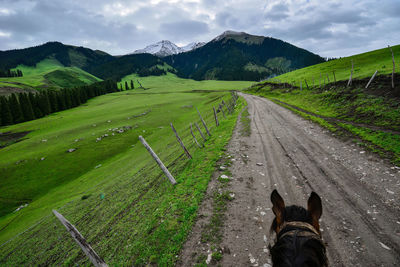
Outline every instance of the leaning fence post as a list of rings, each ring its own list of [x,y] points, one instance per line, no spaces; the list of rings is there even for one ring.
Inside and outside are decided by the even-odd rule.
[[[162,162],[152,149],[145,140],[142,136],[139,136],[139,139],[157,163],[167,177],[174,186],[176,184],[176,180],[174,178]]]
[[[170,125],[172,129],[175,134],[177,139],[185,153],[189,159],[192,159],[192,157],[188,150],[187,150],[178,134],[175,129],[172,123],[170,123]]]
[[[104,267],[108,266],[103,259],[98,256],[98,255],[87,242],[77,229],[66,219],[59,213],[55,210],[52,210],[53,213],[65,227],[79,246],[80,246],[83,251],[93,264],[94,266],[99,267]]]
[[[322,74],[320,72],[319,85],[320,90],[321,88],[321,82]]]
[[[197,140],[193,132],[192,125],[192,123],[190,123],[190,130],[193,137],[197,145],[201,148],[202,147]]]
[[[349,87],[352,83],[353,69],[354,67],[353,60],[351,60],[352,66],[350,77],[348,82],[347,87]]]
[[[223,105],[222,102],[219,106],[219,108],[222,112],[224,119],[226,119],[226,117],[225,113],[223,109]]]
[[[394,87],[394,81],[395,67],[395,63],[394,54],[391,47],[389,46],[388,46],[391,52],[392,56],[393,67],[392,76],[392,90]]]
[[[206,139],[199,126],[195,121],[195,125],[200,134],[204,141],[205,143]]]
[[[208,135],[211,136],[211,135],[204,120],[203,119],[198,109],[197,110],[197,106],[196,109],[200,118],[205,129]]]
[[[223,99],[222,102],[226,108],[229,114],[231,114],[230,108],[224,101]]]
[[[330,82],[329,77],[329,76],[330,75],[326,74],[327,79],[327,83],[329,83]]]
[[[372,77],[370,79],[365,88],[366,89],[367,89],[374,79],[378,71],[379,70],[376,70]]]
[[[335,71],[333,71],[334,81],[336,84],[336,80]]]
[[[309,89],[309,87],[307,82],[305,78],[305,82],[307,89],[308,91]]]
[[[217,128],[219,125],[219,123],[216,111],[214,105],[213,108],[214,116],[216,123]]]

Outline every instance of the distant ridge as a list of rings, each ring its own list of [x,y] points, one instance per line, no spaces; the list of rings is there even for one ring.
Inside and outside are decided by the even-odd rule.
[[[252,35],[244,32],[226,31],[199,48],[185,53],[176,54],[168,56],[163,59],[170,65],[176,69],[178,76],[185,78],[192,78],[198,80],[208,79],[225,80],[259,80],[275,76],[293,70],[320,63],[325,61],[323,58],[304,49],[295,46],[281,40],[268,37]]]

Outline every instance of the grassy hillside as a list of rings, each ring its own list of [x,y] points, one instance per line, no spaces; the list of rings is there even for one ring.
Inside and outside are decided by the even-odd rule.
[[[2,86],[15,87],[24,89],[35,88],[53,87],[58,88],[80,86],[80,85],[89,84],[100,80],[100,79],[76,67],[65,67],[55,59],[45,59],[37,64],[35,67],[31,66],[19,65],[15,68],[23,71],[23,77],[0,78],[0,87]]]
[[[247,92],[266,97],[302,116],[318,123],[339,135],[354,139],[359,144],[390,159],[396,164],[400,164],[400,77],[398,65],[395,74],[395,89],[391,85],[391,79],[392,65],[391,52],[386,48],[354,56],[331,61],[291,72],[277,77],[269,81],[257,84],[248,89]],[[314,88],[310,80],[320,74],[331,73],[335,71],[338,82],[332,83],[332,75],[329,84],[322,84],[320,89],[317,78]],[[347,88],[347,81],[349,73],[349,63],[352,58],[355,65],[353,84]],[[371,84],[369,88],[364,88],[375,70],[379,70],[380,74]],[[393,47],[396,63],[400,57],[400,45]],[[303,80],[303,90],[299,90],[299,80]],[[310,90],[306,90],[305,79],[307,78]],[[288,85],[295,81],[295,85]]]
[[[351,69],[351,60],[353,60],[354,68],[353,78],[360,79],[372,76],[377,69],[379,74],[387,74],[392,72],[392,56],[390,51],[387,47],[382,49],[376,50],[365,53],[333,60],[319,64],[307,67],[286,73],[269,80],[273,82],[278,82],[295,83],[297,87],[302,80],[305,87],[304,80],[307,80],[308,85],[312,86],[314,79],[314,85],[319,87],[319,79],[323,85],[324,81],[328,84],[328,79],[326,76],[328,75],[330,83],[334,81],[333,71],[334,73],[335,71],[336,81],[349,80]],[[400,45],[392,47],[395,58],[396,64],[399,64],[400,54]]]
[[[212,80],[196,81],[189,79],[182,79],[171,73],[167,73],[167,75],[156,76],[140,77],[136,74],[131,74],[124,77],[120,80],[122,81],[118,83],[118,89],[122,85],[125,90],[125,81],[128,82],[128,86],[130,87],[130,81],[133,80],[135,88],[139,88],[139,83],[136,81],[138,80],[146,90],[139,89],[139,92],[153,93],[174,92],[184,92],[194,90],[240,90],[244,88],[248,87],[255,82],[249,81],[237,81],[233,82],[229,81],[220,81]],[[173,87],[163,85],[173,84]]]
[[[223,98],[227,101],[230,96],[228,92],[211,90],[234,88],[251,84],[229,82],[221,83],[187,81],[168,75],[175,82],[153,82],[151,90],[136,90],[110,94],[93,99],[83,106],[51,115],[41,119],[3,128],[0,132],[29,132],[23,140],[0,150],[0,167],[4,178],[0,182],[3,194],[0,200],[3,215],[0,219],[0,265],[37,265],[88,264],[87,259],[62,226],[50,213],[55,208],[74,224],[88,240],[97,252],[111,265],[125,265],[153,263],[164,265],[173,263],[195,218],[197,209],[223,147],[229,139],[236,119],[235,115],[230,116],[217,128],[213,124],[212,109]],[[206,148],[200,149],[194,144],[188,128],[190,122],[199,122],[195,106],[202,112],[213,134],[206,144]],[[138,135],[143,135],[170,169],[178,182],[175,187],[171,186],[138,140]],[[186,160],[169,126],[172,122],[193,156],[192,160]],[[23,204],[29,204],[19,211],[10,212]],[[160,77],[147,77],[146,84]],[[77,149],[70,153],[66,151],[72,148]],[[183,85],[176,85],[175,81],[180,81]]]

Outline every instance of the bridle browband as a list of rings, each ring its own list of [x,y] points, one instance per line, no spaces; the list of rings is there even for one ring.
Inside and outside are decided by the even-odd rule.
[[[293,236],[297,231],[297,236],[301,236],[313,238],[318,239],[321,241],[321,236],[319,232],[310,224],[305,222],[297,221],[293,221],[289,222],[284,222],[279,228],[279,230],[277,234],[278,239],[282,238],[285,236]],[[289,227],[294,229],[286,231],[285,232],[285,228],[289,228]],[[281,233],[284,231],[283,235]]]

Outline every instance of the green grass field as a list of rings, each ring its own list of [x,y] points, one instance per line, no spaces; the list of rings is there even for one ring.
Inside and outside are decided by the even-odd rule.
[[[138,80],[146,90],[140,89],[139,92],[154,93],[163,93],[172,91],[175,92],[182,92],[196,90],[218,90],[216,91],[225,90],[240,90],[248,87],[254,83],[249,81],[237,81],[233,82],[229,81],[222,81],[212,80],[196,81],[189,79],[182,79],[171,73],[167,73],[167,75],[155,76],[144,77],[140,77],[136,74],[127,75],[120,80],[122,81],[118,83],[118,89],[122,85],[125,91],[125,81],[128,82],[129,88],[131,79],[134,83],[135,88],[139,88]],[[173,87],[165,86],[165,85],[173,84]]]
[[[327,84],[328,82],[327,74],[329,78],[329,83],[334,81],[333,71],[335,72],[336,80],[339,81],[349,79],[351,71],[351,60],[353,60],[354,68],[353,78],[358,78],[358,79],[372,76],[377,69],[379,74],[388,74],[392,72],[392,56],[390,51],[387,47],[382,49],[376,50],[365,53],[338,59],[300,69],[278,76],[269,80],[273,82],[278,82],[295,83],[296,86],[299,86],[301,80],[305,89],[306,86],[304,81],[307,80],[308,85],[311,87],[314,80],[314,86],[319,86],[319,82],[324,83],[324,79]],[[392,46],[396,64],[399,64],[400,54],[400,45]]]
[[[15,132],[30,131],[25,140],[13,144],[0,150],[0,166],[3,178],[0,182],[3,194],[0,199],[0,265],[36,265],[89,264],[87,259],[62,226],[51,214],[51,209],[56,209],[75,225],[88,240],[97,252],[111,265],[125,265],[155,263],[162,265],[173,263],[195,218],[198,206],[224,147],[231,135],[236,119],[236,114],[230,116],[217,128],[213,122],[212,105],[217,105],[223,97],[227,102],[231,95],[224,90],[251,86],[249,82],[224,82],[206,81],[202,82],[180,79],[172,75],[163,77],[147,77],[140,80],[149,90],[133,90],[110,94],[98,97],[79,107],[51,115],[41,119],[1,128],[1,132]],[[201,111],[212,131],[204,149],[200,149],[194,144],[188,128],[190,122],[199,122],[195,106]],[[169,167],[178,182],[175,187],[171,186],[139,141],[138,135],[143,136]],[[186,159],[169,126],[171,121],[194,157],[191,161]],[[18,211],[14,209],[26,203],[27,207]],[[133,128],[119,133],[125,125]],[[77,151],[67,153],[71,147]]]
[[[56,60],[54,59],[45,59],[37,64],[35,67],[20,65],[15,68],[23,71],[23,77],[0,78],[0,86],[17,87],[17,88],[28,89],[34,88],[38,89],[50,87],[58,88],[79,86],[81,85],[88,84],[102,80],[76,67],[65,67]]]

